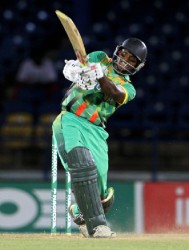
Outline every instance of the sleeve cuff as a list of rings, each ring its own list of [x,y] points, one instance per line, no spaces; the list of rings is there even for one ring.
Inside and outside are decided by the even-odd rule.
[[[126,102],[128,99],[128,92],[127,91],[123,86],[119,85],[120,88],[122,88],[125,94],[125,97],[122,103],[118,103],[119,105],[123,105],[125,102],[126,104]]]

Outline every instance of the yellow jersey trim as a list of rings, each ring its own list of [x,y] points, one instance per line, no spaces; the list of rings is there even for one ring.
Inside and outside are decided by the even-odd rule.
[[[128,97],[128,93],[126,89],[121,85],[118,86],[120,87],[124,90],[125,94],[125,97],[122,103],[117,103],[120,105],[122,105],[127,101]]]

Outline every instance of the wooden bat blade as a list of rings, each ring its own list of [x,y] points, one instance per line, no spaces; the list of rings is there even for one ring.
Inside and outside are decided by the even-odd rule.
[[[73,48],[78,59],[82,64],[87,65],[87,56],[84,44],[80,34],[76,26],[70,17],[69,17],[60,11],[58,10],[55,11],[55,12],[60,21],[64,28],[68,36]]]

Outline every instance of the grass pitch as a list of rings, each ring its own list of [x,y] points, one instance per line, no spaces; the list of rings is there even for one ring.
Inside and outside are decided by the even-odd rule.
[[[119,234],[116,238],[106,239],[96,239],[90,238],[88,239],[84,238],[78,234],[73,234],[69,236],[64,234],[59,234],[52,236],[49,234],[0,234],[0,250],[103,250],[166,250],[189,250],[189,235],[185,234],[138,234],[140,235],[132,234]]]

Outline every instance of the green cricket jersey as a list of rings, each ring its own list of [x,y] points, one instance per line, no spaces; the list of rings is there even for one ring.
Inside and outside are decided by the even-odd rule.
[[[114,113],[117,108],[131,100],[135,97],[136,92],[134,86],[131,84],[129,76],[120,76],[114,71],[112,63],[112,59],[108,57],[106,53],[102,51],[98,51],[88,54],[89,62],[101,63],[102,68],[104,73],[114,84],[119,85],[125,90],[126,96],[124,102],[120,104],[115,102],[113,99],[105,95],[100,89],[100,85],[98,83],[93,90],[84,90],[78,87],[74,84],[70,87],[65,96],[62,102],[62,110],[66,110],[73,113],[78,116],[85,118],[90,122],[101,126],[105,127],[105,124],[110,116]]]

